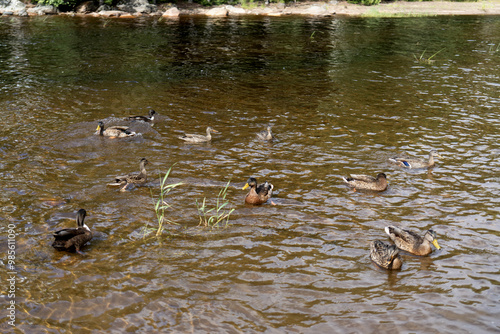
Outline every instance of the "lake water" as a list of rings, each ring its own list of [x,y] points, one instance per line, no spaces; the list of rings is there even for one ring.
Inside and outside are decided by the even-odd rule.
[[[1,232],[0,249],[2,269],[2,332],[49,333],[408,333],[500,333],[500,224],[500,112],[500,20],[496,17],[445,17],[390,19],[283,17],[201,18],[117,20],[59,17],[0,17],[0,114],[3,120],[0,141]],[[423,258],[403,253],[403,270],[391,272],[376,267],[369,258],[369,243],[377,239],[389,241],[383,229],[390,224],[423,233],[432,227],[442,248]],[[89,213],[85,221],[95,234],[81,254],[55,251],[51,246],[53,231],[75,226],[75,214],[82,207]],[[198,205],[205,199],[209,209],[215,207],[218,193],[229,182],[226,209],[234,209],[227,223],[213,228],[201,226]],[[350,173],[375,175],[380,172],[388,174],[389,190],[379,193],[352,191],[340,179]],[[245,206],[243,186],[250,175],[275,186],[273,200],[261,206]],[[148,158],[149,183],[123,192],[107,185],[115,176],[138,171],[139,159]],[[388,158],[401,154],[424,158],[434,148],[443,156],[431,170],[405,170],[389,162]],[[167,184],[183,182],[168,194],[164,230],[156,236],[158,226],[154,206],[159,195],[160,177],[171,168]],[[100,119],[108,125],[129,125],[142,135],[123,139],[103,138],[93,135]],[[177,138],[185,132],[203,134],[208,125],[219,131],[210,144],[186,144]],[[127,115],[146,115],[151,107],[159,114],[153,124],[125,121]],[[277,140],[262,143],[255,136],[271,124]],[[15,330],[9,323],[10,302],[15,301]],[[8,250],[15,244],[14,267],[9,267]],[[9,291],[11,276],[15,277],[15,298]]]

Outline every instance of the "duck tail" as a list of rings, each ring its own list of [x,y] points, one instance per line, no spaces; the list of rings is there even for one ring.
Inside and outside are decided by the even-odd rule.
[[[354,178],[350,177],[342,177],[343,181],[348,184],[353,181],[354,181]]]

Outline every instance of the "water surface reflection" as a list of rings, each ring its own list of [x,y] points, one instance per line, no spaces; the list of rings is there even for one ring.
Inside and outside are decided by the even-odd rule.
[[[18,273],[17,328],[31,332],[67,330],[82,332],[271,332],[467,332],[482,333],[498,331],[498,270],[492,266],[498,257],[499,139],[499,56],[489,48],[500,32],[493,17],[449,17],[405,19],[231,18],[224,19],[182,18],[175,22],[140,19],[136,21],[52,17],[48,18],[0,18],[0,113],[4,121],[0,144],[0,172],[3,230],[9,222],[17,226],[16,269]],[[382,227],[395,225],[420,231],[434,228],[444,249],[422,258],[405,254],[401,272],[388,272],[375,267],[369,259],[368,244],[373,239],[387,240]],[[56,252],[50,247],[52,231],[74,224],[74,214],[81,206],[88,211],[87,222],[96,234],[83,255]],[[161,238],[142,237],[142,228],[156,226],[152,197],[158,194],[159,177],[173,165],[170,181],[184,183],[169,194],[168,218],[177,224],[168,224]],[[196,202],[205,199],[213,206],[218,192],[229,180],[228,205],[235,209],[227,228],[211,229],[200,226]],[[153,125],[135,121],[130,126],[142,135],[114,141],[93,135],[99,119],[111,124],[127,124],[126,115],[147,113],[151,107],[160,114]],[[351,173],[376,175],[383,170],[389,177],[389,189],[382,193],[354,192],[342,184],[341,177]],[[274,205],[245,206],[242,186],[250,175],[275,184]],[[148,158],[149,183],[124,193],[105,185],[117,175],[134,171],[140,158]],[[423,157],[436,148],[443,157],[432,170],[404,170],[388,162],[388,158],[403,153]],[[195,145],[182,143],[177,137],[185,132],[202,134],[208,125],[221,132],[209,144]],[[429,55],[444,48],[431,66],[415,62],[413,55],[428,50]],[[270,123],[277,138],[271,143],[258,141],[255,135]],[[7,235],[1,234],[0,253],[7,254]],[[10,330],[4,317],[1,328]]]

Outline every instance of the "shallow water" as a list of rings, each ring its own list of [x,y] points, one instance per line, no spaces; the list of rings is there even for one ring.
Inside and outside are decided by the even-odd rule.
[[[1,219],[0,250],[8,279],[8,226],[14,226],[16,294],[13,300],[2,287],[3,306],[15,299],[16,329],[26,332],[172,332],[265,333],[458,332],[490,333],[499,331],[499,207],[500,190],[499,155],[500,26],[497,17],[448,17],[403,19],[287,18],[246,17],[221,19],[187,18],[172,21],[148,19],[124,20],[55,17],[1,18],[0,25],[0,114],[3,120],[0,144]],[[369,242],[376,239],[388,241],[383,229],[388,224],[423,232],[432,227],[442,247],[425,258],[404,254],[402,271],[390,272],[377,268],[369,259]],[[50,247],[53,231],[73,226],[77,209],[85,207],[94,237],[81,254],[58,252]],[[212,229],[200,226],[197,206],[205,197],[210,208],[215,206],[218,192],[229,180],[228,208],[235,208],[227,224]],[[151,107],[160,114],[152,125],[136,121],[129,125],[142,135],[124,139],[100,138],[94,134],[99,119],[108,124],[129,124],[125,117],[132,114],[146,114]],[[172,167],[168,183],[183,182],[167,195],[169,222],[160,236],[142,234],[144,227],[157,229],[153,198],[159,194],[160,177]],[[384,193],[354,192],[342,184],[342,175],[372,174],[387,173],[390,187]],[[244,205],[245,190],[240,190],[249,176],[275,184],[274,201],[255,207]],[[141,157],[148,158],[149,184],[123,192],[108,186],[114,176],[136,171]],[[443,156],[431,170],[403,170],[387,160],[400,153],[424,158],[434,148]],[[185,132],[203,134],[208,125],[219,131],[210,144],[186,144],[177,138]],[[255,134],[271,124],[277,139],[270,143],[257,141]],[[2,330],[13,330],[6,315],[0,321]],[[432,64],[419,63],[415,58],[428,58],[438,51]]]

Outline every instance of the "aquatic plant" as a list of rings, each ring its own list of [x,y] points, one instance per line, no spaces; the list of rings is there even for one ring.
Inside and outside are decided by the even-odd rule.
[[[427,64],[431,64],[435,62],[432,58],[442,51],[444,48],[438,51],[428,58],[424,58],[424,55],[426,51],[425,49],[420,56],[421,57],[417,57],[415,54],[413,55],[416,61],[420,63]]]
[[[215,207],[210,208],[209,209],[205,197],[201,204],[197,201],[196,202],[197,207],[200,221],[198,226],[202,226],[214,228],[218,228],[220,223],[225,221],[224,227],[227,227],[231,213],[235,210],[234,208],[230,209],[227,207],[229,202],[226,198],[228,188],[230,184],[230,180],[219,192],[217,198]]]
[[[500,51],[500,42],[498,45],[492,44],[494,45],[490,45],[489,50],[488,52],[492,54]]]
[[[165,218],[165,214],[167,209],[171,208],[171,206],[166,200],[168,193],[175,188],[183,184],[180,182],[173,184],[167,184],[167,180],[172,168],[171,166],[162,178],[160,174],[160,192],[156,200],[151,189],[151,197],[153,201],[156,218],[158,226],[154,228],[150,228],[145,225],[142,230],[143,238],[147,235],[155,231],[156,231],[155,236],[159,236],[163,231],[164,227],[164,223],[167,222],[171,224],[176,224],[170,220]]]

